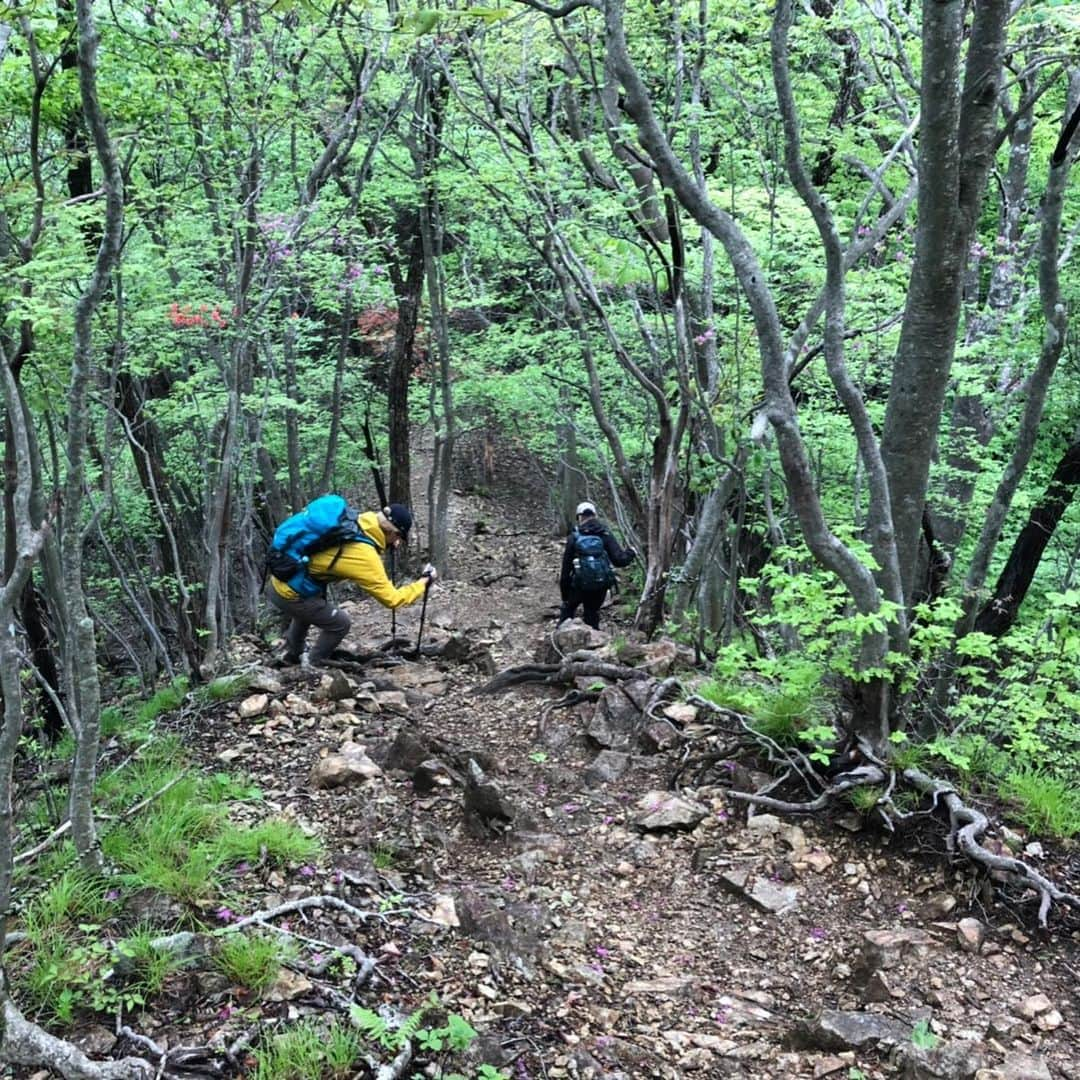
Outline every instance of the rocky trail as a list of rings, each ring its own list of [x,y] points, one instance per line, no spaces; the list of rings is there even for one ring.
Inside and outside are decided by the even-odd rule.
[[[362,970],[322,969],[308,952],[260,1001],[245,1000],[217,974],[191,971],[145,1033],[162,1047],[198,1044],[227,1049],[242,1068],[247,1037],[261,1025],[339,1009],[345,1001],[406,1013],[437,992],[442,1008],[462,1015],[481,1033],[468,1054],[514,1078],[760,1077],[1080,1079],[1080,925],[1058,915],[1047,934],[1034,930],[1034,905],[1002,906],[969,868],[942,859],[938,825],[889,838],[852,815],[794,821],[748,811],[727,793],[762,782],[745,763],[723,760],[724,736],[692,708],[649,696],[666,676],[692,679],[671,642],[619,652],[650,672],[650,678],[616,685],[588,676],[578,680],[581,703],[567,702],[563,687],[529,684],[477,695],[495,672],[604,642],[579,625],[552,639],[561,541],[522,533],[521,522],[479,498],[455,498],[458,564],[430,595],[421,659],[402,660],[384,652],[361,669],[273,671],[253,646],[245,694],[202,714],[185,714],[172,721],[207,770],[241,771],[260,785],[265,801],[237,811],[293,817],[321,839],[325,854],[318,864],[280,872],[241,867],[228,920],[274,911],[264,920],[314,943],[316,954],[347,945]],[[390,637],[390,614],[367,601],[354,604],[350,649],[368,653]],[[384,1077],[422,1075],[433,1058],[414,1046],[412,1062],[384,1060]],[[398,614],[397,632],[406,649],[417,640],[418,605]],[[615,609],[607,609],[604,627],[625,642],[626,627]],[[1061,870],[1069,856],[1045,846],[1044,866]]]

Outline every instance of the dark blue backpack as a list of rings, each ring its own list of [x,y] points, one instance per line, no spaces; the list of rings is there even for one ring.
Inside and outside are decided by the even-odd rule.
[[[276,529],[267,558],[267,566],[270,573],[303,597],[312,597],[325,592],[325,586],[315,581],[307,571],[311,555],[335,546],[340,548],[329,568],[332,568],[341,553],[341,546],[347,542],[362,542],[377,546],[374,541],[361,531],[358,524],[358,512],[349,508],[345,499],[338,495],[328,494],[315,499],[302,511],[289,517]]]
[[[571,587],[577,591],[599,591],[608,589],[616,583],[615,572],[606,550],[602,535],[584,534],[575,530],[574,537],[574,568],[571,578]]]

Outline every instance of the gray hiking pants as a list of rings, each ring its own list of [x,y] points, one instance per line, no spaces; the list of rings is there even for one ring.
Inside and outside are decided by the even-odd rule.
[[[339,607],[332,604],[322,595],[293,601],[287,600],[278,594],[269,581],[266,588],[266,597],[269,604],[290,620],[285,635],[286,653],[296,658],[302,656],[309,628],[314,625],[321,631],[309,655],[309,663],[318,664],[326,660],[347,634],[351,624],[349,616]]]

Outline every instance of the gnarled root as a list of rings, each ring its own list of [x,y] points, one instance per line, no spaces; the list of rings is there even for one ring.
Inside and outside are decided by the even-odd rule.
[[[989,828],[990,822],[981,812],[966,805],[950,785],[932,778],[916,769],[907,769],[902,773],[904,780],[920,791],[942,801],[949,811],[951,824],[950,847],[957,847],[969,860],[990,870],[1004,872],[1035,891],[1040,897],[1038,916],[1039,924],[1045,928],[1050,907],[1054,902],[1067,904],[1080,912],[1080,896],[1063,890],[1022,860],[995,854],[981,845],[979,841]]]
[[[807,802],[795,803],[777,799],[763,794],[739,792],[734,790],[727,792],[728,797],[773,809],[781,813],[792,815],[812,813],[822,809],[839,795],[856,788],[885,783],[886,777],[882,769],[876,766],[861,766],[841,775],[815,799]]]
[[[572,685],[576,677],[595,677],[615,682],[628,680],[650,678],[649,673],[642,669],[590,659],[582,659],[581,652],[566,657],[561,664],[532,664],[509,668],[497,674],[487,683],[473,691],[475,695],[495,693],[523,683],[532,682],[554,685]]]
[[[147,1080],[155,1075],[155,1068],[148,1062],[140,1058],[126,1058],[116,1061],[97,1062],[90,1059],[75,1045],[52,1035],[26,1019],[10,999],[5,996],[3,1003],[3,1037],[0,1043],[0,1059],[8,1064],[35,1067],[46,1067],[68,1080]]]

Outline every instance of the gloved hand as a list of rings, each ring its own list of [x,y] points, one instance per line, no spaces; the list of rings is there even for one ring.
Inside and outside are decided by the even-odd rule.
[[[428,563],[423,568],[421,576],[429,579],[429,584],[434,582],[437,578],[438,574],[434,564]]]

